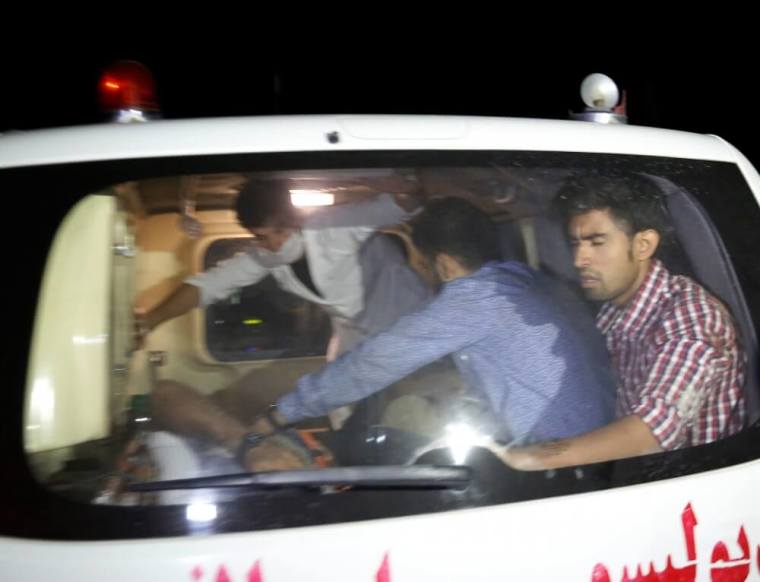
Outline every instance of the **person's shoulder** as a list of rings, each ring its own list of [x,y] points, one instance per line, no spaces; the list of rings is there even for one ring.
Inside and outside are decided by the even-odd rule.
[[[691,309],[715,309],[719,304],[716,298],[702,285],[697,281],[690,277],[685,275],[678,275],[670,274],[668,282],[668,295],[671,297],[672,309],[676,310]]]
[[[325,241],[350,239],[358,233],[370,232],[376,230],[376,226],[371,225],[361,214],[356,213],[350,208],[342,208],[336,209],[328,208],[320,211],[303,222],[301,229],[305,236],[309,237],[313,240],[320,240]]]
[[[531,285],[543,276],[526,264],[518,261],[511,260],[509,261],[492,261],[485,264],[477,271],[473,274],[473,278],[482,281],[488,281],[500,283],[507,285],[522,287]]]
[[[322,228],[326,226],[330,226],[334,219],[334,215],[336,214],[335,207],[331,206],[324,206],[311,209],[304,215],[302,223],[302,229],[309,230],[309,229]]]
[[[669,278],[668,300],[664,306],[662,313],[662,318],[681,327],[687,326],[692,329],[705,331],[717,324],[733,326],[727,307],[700,283],[688,276],[671,274]]]

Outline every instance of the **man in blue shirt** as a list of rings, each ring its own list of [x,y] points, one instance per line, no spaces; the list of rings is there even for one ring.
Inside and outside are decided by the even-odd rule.
[[[414,223],[412,236],[416,246],[430,259],[443,284],[439,294],[425,308],[401,318],[387,330],[372,337],[317,372],[300,378],[294,391],[277,400],[277,413],[288,423],[322,415],[339,406],[367,397],[431,362],[450,354],[467,385],[490,409],[500,423],[499,438],[514,442],[536,442],[582,433],[611,419],[614,388],[606,369],[607,353],[589,317],[582,317],[583,307],[568,295],[563,296],[552,281],[519,262],[499,262],[497,233],[489,217],[462,198],[433,200]]]

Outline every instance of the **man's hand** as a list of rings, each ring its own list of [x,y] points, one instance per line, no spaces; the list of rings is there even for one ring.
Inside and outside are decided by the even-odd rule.
[[[552,463],[552,458],[560,454],[569,447],[567,441],[560,440],[537,445],[517,447],[509,445],[502,445],[495,443],[491,443],[488,447],[496,456],[511,468],[524,471],[534,471],[548,469]]]
[[[542,470],[594,463],[656,453],[663,450],[648,425],[635,415],[630,415],[618,419],[603,427],[575,437],[522,447],[503,446],[494,444],[489,448],[504,462],[511,467],[520,470]]]
[[[255,417],[254,421],[250,424],[250,431],[253,432],[264,435],[270,435],[276,433],[279,427],[286,427],[290,422],[274,407],[270,407],[268,414],[262,413]],[[274,421],[270,420],[270,416]]]
[[[267,436],[275,433],[277,429],[266,417],[262,416],[258,416],[250,425],[250,431],[259,434]]]
[[[133,341],[134,349],[138,350],[143,349],[146,337],[150,333],[151,329],[148,322],[148,315],[144,309],[140,307],[135,307],[133,311],[133,320],[134,330]]]

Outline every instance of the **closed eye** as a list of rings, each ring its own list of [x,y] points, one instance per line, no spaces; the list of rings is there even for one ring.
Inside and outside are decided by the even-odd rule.
[[[606,241],[606,235],[596,235],[594,236],[587,237],[580,239],[570,239],[569,243],[572,248],[578,248],[582,242],[589,242],[593,246],[599,246],[603,245]]]

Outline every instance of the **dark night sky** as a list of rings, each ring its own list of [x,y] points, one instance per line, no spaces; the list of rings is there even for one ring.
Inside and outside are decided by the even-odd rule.
[[[588,72],[605,72],[627,91],[630,123],[720,135],[741,149],[754,162],[760,165],[760,149],[752,133],[756,125],[746,111],[754,96],[741,50],[695,51],[693,43],[665,51],[595,51],[576,46],[573,50],[560,49],[547,56],[494,43],[483,48],[430,45],[423,48],[387,50],[382,46],[370,51],[353,50],[352,46],[282,52],[261,49],[261,45],[225,44],[212,40],[205,44],[197,42],[151,44],[132,41],[128,47],[96,42],[86,50],[61,47],[55,59],[45,54],[5,59],[5,85],[0,100],[0,131],[101,122],[104,118],[98,107],[96,88],[101,71],[111,62],[129,57],[148,65],[155,77],[164,118],[313,113],[420,113],[538,117],[566,119],[568,110],[583,108],[578,95],[579,83]],[[275,95],[274,76],[279,78],[281,91]]]

